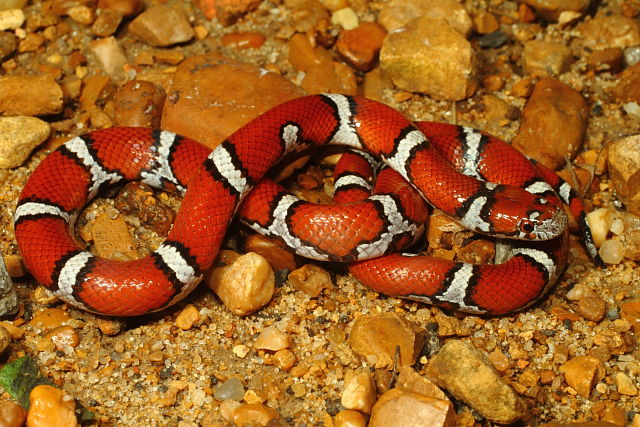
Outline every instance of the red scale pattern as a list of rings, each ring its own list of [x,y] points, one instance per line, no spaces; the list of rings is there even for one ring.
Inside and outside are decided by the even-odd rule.
[[[196,174],[192,173],[195,159],[201,158],[202,152],[191,153],[186,146],[177,148],[173,164],[175,175],[190,184],[168,240],[181,244],[196,261],[201,271],[207,270],[215,257],[238,201],[225,182],[216,182],[208,171],[203,168]],[[338,128],[336,108],[323,97],[313,96],[294,100],[277,107],[254,120],[228,138],[240,164],[235,166],[246,171],[251,182],[258,182],[267,170],[282,156],[284,150],[279,139],[282,127],[286,122],[298,124],[301,139],[319,144],[327,142]],[[167,281],[165,273],[158,269],[151,257],[129,262],[98,260],[88,275],[78,296],[94,310],[109,315],[137,315],[163,307],[176,295],[177,288]],[[433,203],[450,213],[460,206],[461,198],[475,194],[480,183],[458,174],[435,150],[427,147],[421,150],[409,166],[412,181]],[[48,198],[70,209],[78,209],[84,204],[88,185],[87,175],[80,167],[65,159],[57,152],[48,157],[34,173],[21,197]],[[16,227],[17,240],[28,266],[45,285],[56,261],[74,242],[55,220],[25,220]],[[128,178],[135,178],[157,153],[152,147],[151,133],[147,130],[118,128],[91,133],[97,141],[95,147],[104,165],[124,172]],[[357,111],[352,119],[367,149],[373,153],[388,155],[394,151],[395,142],[410,123],[397,112],[373,101],[354,98]],[[426,284],[422,292],[427,294],[438,287],[449,268],[447,261],[436,261],[431,271],[417,273],[417,277],[432,276],[432,285]],[[515,216],[522,206],[518,200],[504,200],[508,216]],[[401,275],[412,282],[405,267]],[[45,232],[56,235],[42,239]]]

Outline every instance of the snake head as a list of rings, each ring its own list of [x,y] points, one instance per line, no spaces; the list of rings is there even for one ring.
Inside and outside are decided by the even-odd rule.
[[[491,196],[487,196],[487,203],[483,209],[486,223],[490,225],[489,233],[508,238],[524,240],[548,240],[558,236],[567,228],[568,219],[561,205],[551,202],[546,198],[530,193],[523,189],[515,187],[498,185],[491,190]]]

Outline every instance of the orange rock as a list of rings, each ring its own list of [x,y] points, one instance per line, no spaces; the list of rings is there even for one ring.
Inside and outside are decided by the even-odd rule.
[[[625,203],[628,210],[633,213],[640,214],[640,135],[636,134],[617,139],[609,144],[608,157],[608,167],[611,181],[618,194]]]
[[[621,311],[620,312],[621,318],[630,322],[632,326],[635,333],[638,334],[640,333],[640,302],[626,302],[620,304]]]
[[[287,270],[291,271],[296,269],[296,265],[294,253],[286,248],[284,248],[265,237],[258,234],[249,234],[245,240],[244,249],[248,252],[254,252],[259,254],[266,258],[270,265],[276,270]]]
[[[23,427],[27,417],[27,412],[18,404],[14,402],[10,401],[0,401],[0,427]]]
[[[244,49],[251,48],[257,48],[263,45],[266,39],[266,38],[262,33],[256,32],[238,32],[234,33],[225,34],[221,40],[223,46],[227,46]]]
[[[402,391],[398,389],[391,389],[382,395],[374,405],[369,423],[369,427],[380,427],[396,425],[400,425],[408,427],[430,426],[437,427],[451,427],[455,426],[456,415],[452,403],[448,401],[413,393]]]
[[[339,53],[343,56],[357,69],[363,71],[368,71],[372,68],[380,50],[386,33],[385,29],[380,24],[364,21],[355,29],[341,31],[336,42],[336,47]]]
[[[524,108],[522,122],[517,134],[513,139],[513,145],[524,153],[553,169],[557,169],[565,164],[565,156],[574,157],[582,145],[584,132],[586,128],[589,111],[587,104],[579,92],[557,80],[546,78],[537,83],[531,97]]]
[[[604,378],[605,372],[605,367],[601,361],[591,356],[576,356],[560,366],[559,371],[564,374],[566,383],[573,388],[579,394],[585,397],[589,397],[592,388],[597,383]]]
[[[236,425],[240,426],[244,425],[265,426],[270,425],[270,421],[277,419],[280,415],[273,409],[260,403],[249,403],[239,406],[233,413],[233,420]]]
[[[180,64],[174,77],[172,87],[168,90],[162,118],[163,128],[192,138],[212,148],[249,121],[274,106],[305,94],[299,88],[285,78],[274,73],[264,71],[252,65],[234,61],[215,54],[190,57]]]
[[[341,405],[347,409],[356,410],[366,414],[370,413],[376,399],[376,389],[370,372],[360,372],[349,370],[345,376],[344,383],[344,388],[341,397]]]
[[[132,80],[128,82],[118,89],[114,98],[114,126],[129,126],[148,127],[159,130],[163,104],[166,95],[161,86],[147,81]]]
[[[37,312],[33,317],[29,323],[33,328],[38,328],[46,330],[50,330],[57,327],[61,326],[62,323],[67,321],[71,319],[70,315],[64,310],[60,308],[49,308],[42,311]]]
[[[122,216],[117,216],[114,220],[109,213],[101,213],[96,219],[92,228],[92,235],[95,246],[96,254],[101,257],[125,261],[125,260],[138,259],[140,255],[135,248],[133,240],[129,232],[128,227]]]
[[[525,43],[524,54],[524,67],[526,72],[538,76],[556,76],[568,71],[573,60],[572,50],[564,43],[539,40],[531,40]]]
[[[289,283],[296,289],[301,291],[311,297],[315,297],[319,296],[323,289],[333,289],[333,285],[330,274],[322,268],[314,264],[307,264],[289,273],[288,278]]]
[[[400,366],[412,365],[416,360],[424,340],[424,330],[395,313],[382,313],[380,314],[369,314],[358,317],[354,323],[349,340],[350,345],[354,352],[359,355],[378,368],[391,369],[396,363]],[[398,356],[396,353],[398,346],[400,350]]]
[[[135,15],[139,13],[142,9],[144,5],[142,0],[98,0],[98,9],[108,9],[120,12],[125,17],[130,17]]]
[[[75,427],[79,425],[75,415],[75,403],[73,397],[62,390],[48,385],[38,385],[30,392],[30,408],[27,417],[27,427],[34,427],[59,426],[71,427]]]
[[[133,20],[129,25],[129,30],[135,37],[152,46],[161,47],[169,46],[178,43],[186,42],[192,39],[195,35],[186,16],[180,9],[167,6],[161,4],[157,4],[152,6]],[[157,25],[160,21],[164,25]]]
[[[74,348],[79,345],[80,340],[76,331],[71,326],[65,325],[56,328],[52,330],[44,336],[44,339],[52,342],[57,350],[64,351],[67,346]]]

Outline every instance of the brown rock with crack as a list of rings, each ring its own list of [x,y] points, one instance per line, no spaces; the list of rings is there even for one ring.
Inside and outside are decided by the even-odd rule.
[[[640,215],[640,134],[635,134],[615,140],[609,145],[608,158],[608,165],[610,177],[614,187],[620,197],[630,212]]]
[[[589,110],[584,98],[576,91],[558,80],[547,78],[541,80],[537,83],[531,96],[523,111],[523,119],[517,134],[513,139],[512,144],[525,154],[547,166],[557,170],[565,163],[565,156],[574,157],[580,148],[586,127]]]
[[[455,411],[451,402],[415,393],[403,391],[399,389],[391,389],[383,394],[374,405],[369,423],[369,427],[399,426],[412,427],[429,426],[436,427],[452,427],[456,425],[456,416]]]
[[[416,360],[424,340],[424,331],[414,324],[394,313],[382,313],[380,314],[369,314],[359,317],[354,323],[349,341],[353,351],[378,368],[387,369],[393,368],[396,362],[400,366],[412,365]],[[400,355],[396,356],[397,349]]]
[[[604,364],[600,360],[590,356],[576,356],[559,367],[559,371],[565,375],[565,380],[569,386],[573,388],[578,394],[588,398],[594,385],[604,378],[605,372]]]
[[[162,118],[162,128],[187,136],[213,148],[240,127],[272,107],[291,99],[304,95],[303,91],[283,77],[248,64],[231,60],[216,54],[190,57],[180,65],[174,77],[172,87],[168,90]]]
[[[439,386],[465,402],[490,421],[503,424],[508,424],[523,419],[526,413],[525,405],[512,388],[503,381],[489,359],[472,345],[460,340],[451,340],[446,342],[438,354],[431,359],[426,374]]]

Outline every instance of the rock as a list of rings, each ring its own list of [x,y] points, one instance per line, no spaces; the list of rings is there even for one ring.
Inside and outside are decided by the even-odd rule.
[[[4,354],[7,350],[8,349],[10,344],[11,344],[12,337],[8,330],[4,327],[5,326],[0,325],[0,355]]]
[[[546,19],[553,21],[558,21],[563,12],[573,12],[582,13],[586,11],[590,3],[590,0],[520,0],[524,3],[535,9],[537,13],[538,13]]]
[[[161,201],[154,193],[150,186],[138,181],[134,181],[126,184],[116,197],[114,203],[115,208],[123,214],[136,216],[140,222],[149,226],[157,233],[161,235],[167,234],[172,224],[176,214],[175,211]]]
[[[598,208],[588,213],[587,218],[596,247],[600,247],[606,239],[615,218],[615,212],[609,208]]]
[[[79,344],[80,340],[77,333],[74,328],[68,325],[64,325],[56,328],[47,333],[43,338],[43,342],[52,343],[56,350],[65,352],[66,353],[68,349],[76,348]]]
[[[618,372],[613,376],[617,391],[622,395],[635,396],[639,393],[636,385],[634,383],[626,374],[622,372]]]
[[[605,49],[593,51],[588,58],[588,69],[598,72],[606,72],[617,73],[621,71],[623,66],[623,56],[621,48],[607,48]]]
[[[334,11],[331,17],[331,23],[335,25],[341,26],[345,30],[353,30],[357,28],[359,24],[359,20],[358,17],[353,9],[349,7],[345,7]]]
[[[189,330],[200,321],[201,317],[199,311],[193,304],[189,304],[183,308],[176,318],[175,323],[180,329],[185,330]]]
[[[560,366],[559,371],[564,374],[566,383],[575,390],[580,395],[588,398],[593,387],[597,383],[604,378],[605,372],[605,368],[602,362],[594,357],[590,356],[578,356],[569,360]]]
[[[134,80],[126,83],[117,90],[114,99],[114,126],[124,126],[147,127],[160,129],[162,110],[166,95],[165,92],[160,85],[146,81]]]
[[[0,10],[0,31],[11,30],[15,30],[21,27],[25,21],[25,17],[24,12],[20,9],[14,9]]]
[[[207,19],[212,19],[216,16],[223,26],[228,26],[234,24],[239,19],[247,13],[256,9],[260,4],[262,0],[200,0],[197,4]]]
[[[17,47],[17,39],[15,35],[9,32],[0,32],[0,59],[4,60],[10,56],[14,53]]]
[[[59,426],[71,427],[75,427],[79,425],[75,415],[75,403],[73,397],[62,390],[48,385],[40,385],[33,388],[29,396],[30,402],[30,406],[27,417],[27,426],[32,427]]]
[[[452,427],[456,425],[455,421],[456,417],[455,411],[451,402],[417,394],[403,391],[396,389],[391,389],[383,394],[373,407],[368,426],[373,427],[400,426],[413,427],[432,426]]]
[[[138,14],[142,10],[144,5],[142,0],[98,0],[97,9],[106,9],[116,11],[121,13],[124,17],[129,18]]]
[[[524,54],[524,66],[525,72],[539,76],[556,76],[568,71],[573,60],[571,49],[564,43],[536,40],[532,40],[525,43]]]
[[[277,244],[265,237],[254,233],[253,234],[249,234],[245,240],[244,248],[246,252],[254,252],[263,256],[275,270],[295,270],[296,264],[294,254],[292,251]]]
[[[215,399],[220,400],[230,400],[239,401],[243,399],[245,391],[244,392],[244,387],[239,379],[234,377],[231,377],[225,381],[215,387],[213,395]]]
[[[368,314],[358,317],[354,322],[349,340],[350,345],[353,351],[380,369],[392,369],[395,365],[402,366],[412,365],[416,361],[424,340],[424,331],[414,324],[394,313],[382,313],[380,314]],[[399,354],[396,355],[396,347],[399,347]]]
[[[91,235],[95,245],[96,254],[101,257],[117,260],[124,261],[140,258],[140,254],[136,249],[133,239],[129,231],[127,224],[122,216],[118,216],[114,219],[111,214],[105,212],[98,215],[91,229]]]
[[[5,427],[20,427],[24,426],[27,418],[27,411],[18,404],[12,401],[2,400],[0,403],[0,426]]]
[[[576,312],[581,316],[588,320],[596,322],[600,322],[603,318],[605,314],[606,306],[606,302],[602,298],[596,297],[587,297],[580,299],[576,307]]]
[[[577,30],[583,35],[579,42],[590,49],[622,48],[640,45],[640,26],[634,19],[626,17],[622,15],[605,15],[603,14],[586,21],[578,26]]]
[[[392,0],[384,5],[379,14],[378,22],[384,26],[388,32],[396,30],[407,25],[408,23],[416,18],[424,16],[432,18],[441,18],[447,20],[450,26],[465,37],[469,34],[472,28],[472,20],[463,6],[458,0]]]
[[[189,23],[189,21],[181,10],[160,4],[151,7],[134,19],[129,25],[129,31],[136,37],[143,42],[152,46],[159,47],[169,46],[174,44],[187,42],[193,38],[195,34]],[[162,26],[157,24],[162,22]]]
[[[291,272],[287,277],[290,284],[296,289],[303,292],[313,298],[318,297],[323,289],[333,289],[333,285],[330,274],[325,270],[317,265],[313,264],[307,264]]]
[[[285,78],[274,73],[267,72],[252,65],[234,61],[215,54],[190,57],[180,64],[173,79],[173,84],[167,92],[167,101],[164,106],[162,121],[162,127],[191,138],[213,148],[232,133],[252,119],[274,106],[305,94],[299,88]]]
[[[16,291],[15,291],[11,277],[5,265],[4,258],[0,252],[0,317],[11,315],[16,313],[19,307],[19,303]]]
[[[275,275],[265,258],[255,253],[248,253],[239,257],[229,265],[211,269],[204,279],[213,292],[221,299],[227,309],[233,313],[242,316],[250,314],[260,309],[270,301],[275,289]]]
[[[27,75],[12,75],[0,77],[0,114],[7,116],[32,116],[54,114],[61,112],[63,104],[63,93],[61,88],[56,82],[52,76],[48,75],[37,76]]]
[[[408,366],[401,366],[399,372],[399,374],[396,380],[395,387],[402,390],[426,396],[434,397],[443,400],[448,400],[447,396],[441,389],[428,379],[418,374],[415,370]]]
[[[97,320],[97,324],[99,329],[102,334],[109,336],[114,336],[118,334],[124,328],[124,324],[122,320],[117,319],[103,318],[99,317]]]
[[[94,40],[92,40],[89,44],[90,49],[100,66],[105,73],[114,78],[123,76],[124,70],[124,66],[127,62],[126,54],[117,40],[113,36]]]
[[[380,24],[369,22],[362,22],[357,28],[350,30],[344,30],[340,32],[336,43],[336,47],[339,53],[351,64],[357,69],[361,71],[368,71],[372,69],[377,58],[386,34],[385,29]]]
[[[615,190],[630,212],[640,215],[640,134],[636,134],[616,139],[609,144],[608,161],[609,176]]]
[[[295,357],[294,353],[289,350],[285,349],[286,350],[281,350],[276,352],[273,356],[272,360],[274,361],[274,365],[284,372],[289,371],[294,365],[296,361],[296,357]]]
[[[540,80],[536,85],[532,94],[523,111],[523,119],[517,134],[513,139],[512,144],[525,154],[547,166],[556,170],[565,164],[565,156],[574,157],[582,145],[583,136],[586,128],[589,109],[583,97],[576,91],[558,80],[546,78]]]
[[[471,45],[460,33],[455,30],[442,18],[419,17],[410,22],[404,27],[388,34],[383,43],[380,53],[380,65],[397,87],[407,91],[425,93],[437,99],[460,100],[468,97],[473,94],[476,88],[476,64],[475,53]]]
[[[102,9],[93,23],[92,28],[93,33],[98,37],[107,37],[111,36],[115,33],[123,19],[123,14],[121,11],[109,9]]]
[[[256,340],[254,347],[257,349],[272,351],[277,351],[286,349],[292,347],[292,341],[290,335],[274,326],[269,326],[262,331]]]
[[[264,426],[271,425],[271,422],[279,417],[279,414],[273,409],[260,403],[248,403],[240,406],[233,412],[233,422],[238,426],[250,425],[255,426]]]
[[[614,94],[620,101],[633,101],[637,103],[640,102],[640,62],[628,68],[618,75],[616,84],[613,89]]]
[[[625,247],[621,241],[617,239],[608,239],[603,242],[598,251],[598,253],[602,259],[606,264],[616,264],[620,263],[624,259],[625,251]]]
[[[0,117],[0,168],[15,168],[21,165],[29,156],[34,149],[48,138],[50,134],[50,125],[46,122],[34,117],[18,116],[12,117]]]
[[[500,24],[494,14],[485,12],[481,12],[474,16],[473,21],[474,27],[476,32],[480,34],[491,34],[500,29]]]
[[[349,410],[342,410],[336,414],[334,421],[334,427],[367,427],[366,417],[361,413],[357,411]]]
[[[358,411],[365,414],[370,414],[373,406],[376,400],[376,389],[370,372],[361,372],[349,370],[345,376],[344,382],[344,386],[341,397],[341,403],[344,408]]]
[[[512,388],[504,382],[487,357],[470,344],[460,340],[449,340],[436,355],[430,361],[426,371],[427,375],[440,387],[446,390],[469,405],[489,421],[504,424],[512,423],[522,419],[526,413],[525,405]]]
[[[236,32],[232,33],[226,34],[222,37],[221,42],[223,46],[227,46],[234,47],[238,49],[242,49],[257,48],[263,45],[266,40],[265,35],[259,32]]]

